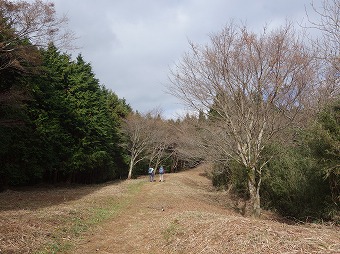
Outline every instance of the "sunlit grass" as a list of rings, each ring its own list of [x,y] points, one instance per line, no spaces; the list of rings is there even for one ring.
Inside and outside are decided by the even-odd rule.
[[[132,181],[128,183],[126,190],[123,195],[119,198],[112,196],[103,196],[91,203],[84,203],[79,207],[68,214],[62,221],[63,225],[60,225],[52,234],[51,240],[40,249],[36,254],[59,253],[70,252],[75,246],[75,242],[80,239],[81,239],[84,234],[107,220],[112,219],[116,216],[134,200],[134,194],[139,192],[145,181]]]

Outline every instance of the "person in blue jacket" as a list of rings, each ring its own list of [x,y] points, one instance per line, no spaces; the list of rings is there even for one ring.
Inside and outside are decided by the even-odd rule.
[[[163,182],[164,180],[164,175],[165,171],[163,167],[164,166],[160,166],[159,170],[159,174],[160,178],[159,182]]]
[[[150,182],[153,182],[154,180],[154,170],[151,166],[148,171],[149,177],[150,178]]]

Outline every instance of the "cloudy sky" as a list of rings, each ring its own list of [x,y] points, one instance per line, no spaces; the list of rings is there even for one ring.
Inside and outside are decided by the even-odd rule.
[[[305,6],[310,10],[310,4],[312,0],[53,0],[58,14],[66,14],[69,19],[69,28],[74,31],[79,39],[75,42],[79,49],[71,53],[74,57],[80,52],[86,61],[91,63],[96,76],[105,87],[112,90],[121,98],[125,98],[134,110],[142,112],[157,108],[161,109],[165,118],[176,117],[184,108],[177,99],[167,93],[167,89],[169,70],[189,49],[188,40],[205,45],[209,40],[208,35],[217,32],[231,20],[244,23],[252,30],[258,31],[266,25],[272,27],[284,24],[286,19],[298,22],[306,21]],[[313,0],[318,5],[322,0]]]

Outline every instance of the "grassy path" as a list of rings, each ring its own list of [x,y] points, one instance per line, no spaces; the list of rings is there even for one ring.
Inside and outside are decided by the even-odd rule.
[[[221,193],[214,191],[209,180],[203,176],[204,170],[201,168],[176,174],[167,175],[163,183],[158,182],[150,183],[145,179],[144,184],[140,185],[140,190],[131,197],[129,204],[112,219],[91,235],[87,235],[84,241],[80,243],[74,253],[175,253],[295,253],[340,253],[340,237],[337,231],[339,228],[323,227],[314,225],[304,226],[294,226],[268,220],[256,220],[249,218],[245,218],[222,205],[226,203],[225,196]]]
[[[212,190],[208,179],[199,175],[203,172],[200,170],[195,170],[178,174],[165,175],[165,182],[147,182],[147,178],[144,179],[144,183],[137,194],[130,198],[129,204],[113,219],[107,223],[96,233],[87,237],[80,245],[75,253],[168,253],[171,244],[180,232],[180,226],[177,219],[187,212],[192,212],[199,214],[210,212],[227,215],[228,211],[214,202],[220,195]]]

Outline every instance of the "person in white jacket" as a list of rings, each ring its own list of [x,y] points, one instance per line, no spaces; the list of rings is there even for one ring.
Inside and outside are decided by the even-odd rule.
[[[154,180],[154,170],[151,166],[148,171],[150,180],[150,182],[153,182]]]

